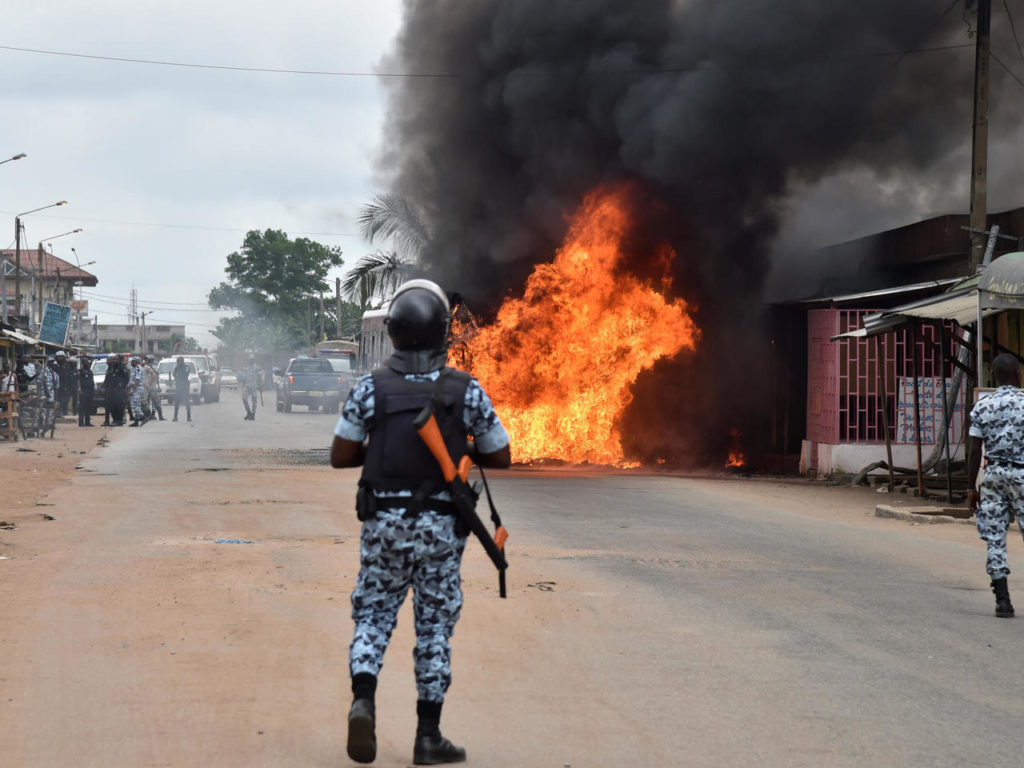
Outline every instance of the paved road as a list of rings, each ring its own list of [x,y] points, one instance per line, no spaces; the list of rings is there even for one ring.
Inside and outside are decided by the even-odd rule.
[[[1017,663],[1024,622],[992,619],[980,545],[966,526],[948,526],[943,534],[843,510],[814,508],[803,486],[574,471],[494,473],[493,487],[511,532],[510,600],[497,600],[495,578],[478,546],[469,550],[464,574],[467,605],[455,639],[455,680],[442,724],[480,766],[986,766],[1020,764],[1024,738],[1015,726],[1024,713],[1024,674]],[[163,422],[128,432],[86,462],[74,485],[53,493],[59,523],[18,532],[31,555],[11,562],[0,658],[0,749],[18,766],[345,766],[347,599],[354,578],[358,531],[351,508],[356,473],[324,467],[335,417],[298,410],[286,415],[262,408],[255,422],[245,422],[239,398],[227,392],[222,403],[194,408],[194,424]],[[402,615],[380,684],[380,765],[408,765],[414,724],[410,613]]]

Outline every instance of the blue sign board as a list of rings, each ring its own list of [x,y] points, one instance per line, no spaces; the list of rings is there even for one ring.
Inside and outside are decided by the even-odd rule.
[[[69,329],[72,312],[72,307],[46,302],[43,317],[39,332],[39,340],[61,346],[65,345]]]

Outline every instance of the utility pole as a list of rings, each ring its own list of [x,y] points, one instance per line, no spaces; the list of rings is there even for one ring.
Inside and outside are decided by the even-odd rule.
[[[342,335],[341,308],[341,281],[339,276],[336,279],[336,338],[340,339]]]
[[[976,58],[971,189],[970,226],[972,231],[968,275],[974,275],[981,264],[986,245],[986,238],[983,233],[987,228],[987,160],[988,138],[988,102],[989,92],[991,0],[977,0]]]
[[[20,267],[21,261],[20,256],[21,252],[20,247],[20,241],[21,225],[20,218],[15,217],[15,235],[16,239],[15,248],[16,252],[15,271],[15,311],[16,315],[21,315],[20,275],[21,273]]]
[[[325,337],[325,323],[323,294],[322,289],[319,295],[320,330],[320,333],[318,341],[323,341]]]
[[[44,304],[43,300],[44,286],[43,253],[44,254],[42,243],[40,242],[37,249],[37,269],[38,275],[37,279],[38,291],[38,316],[37,329],[41,329],[41,325],[43,320],[43,310]]]
[[[311,297],[307,294],[307,346],[312,346],[311,306]]]
[[[148,312],[140,312],[141,324],[142,352],[143,356],[148,353],[148,340],[146,334],[145,318],[147,314],[152,314],[152,311]]]
[[[132,351],[137,351],[141,341],[139,333],[139,321],[137,313],[137,290],[133,287],[130,292],[129,307],[129,315],[133,321],[135,328],[135,347]]]

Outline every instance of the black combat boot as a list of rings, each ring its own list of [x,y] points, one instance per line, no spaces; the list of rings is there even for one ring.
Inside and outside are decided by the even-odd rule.
[[[992,580],[991,584],[992,590],[995,595],[996,603],[995,616],[1003,618],[1013,618],[1015,613],[1010,599],[1006,577]]]
[[[375,693],[377,681],[376,677],[368,673],[360,673],[353,676],[352,683],[354,699],[350,709],[347,748],[348,756],[357,763],[372,763],[376,756],[375,717]]]
[[[440,733],[439,725],[442,703],[420,700],[417,703],[418,724],[414,748],[413,764],[418,765],[433,765],[466,761],[466,750],[453,744]]]

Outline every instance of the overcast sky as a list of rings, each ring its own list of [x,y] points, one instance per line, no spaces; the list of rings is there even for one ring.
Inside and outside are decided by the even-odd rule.
[[[188,334],[211,347],[218,314],[204,310],[208,290],[223,280],[227,254],[238,249],[247,230],[274,228],[343,248],[347,268],[368,250],[356,235],[358,206],[383,188],[375,181],[374,163],[383,116],[384,90],[374,72],[399,28],[400,0],[297,0],[286,5],[235,0],[180,0],[176,3],[52,0],[17,0],[6,7],[0,46],[99,56],[236,67],[363,73],[371,76],[306,75],[149,65],[0,49],[0,78],[5,108],[0,127],[0,161],[23,151],[28,157],[0,165],[0,247],[14,247],[14,215],[64,199],[68,205],[24,216],[25,238],[32,248],[41,240],[80,227],[85,231],[51,240],[54,254],[75,264],[76,255],[100,281],[84,293],[100,323],[128,322],[128,295],[136,288],[139,311],[151,312],[146,324],[185,323]]]

